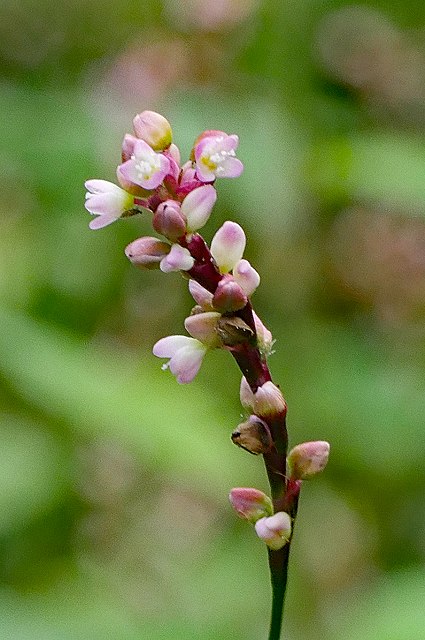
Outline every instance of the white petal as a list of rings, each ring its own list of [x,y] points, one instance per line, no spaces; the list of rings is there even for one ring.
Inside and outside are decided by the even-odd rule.
[[[233,270],[233,274],[234,278],[244,291],[247,296],[251,296],[258,286],[260,282],[260,277],[257,271],[250,265],[249,261],[242,259],[235,266]]]
[[[94,230],[102,228],[116,221],[118,219],[114,216],[106,215],[99,215],[99,216],[93,219],[89,224],[90,229]]]
[[[165,273],[182,270],[187,271],[193,267],[194,263],[194,259],[191,255],[188,249],[184,248],[177,244],[173,244],[169,253],[166,257],[164,257],[160,264],[160,269]]]
[[[169,363],[170,370],[176,377],[178,383],[183,384],[191,382],[198,372],[202,363],[202,361],[206,352],[206,347],[196,340],[193,341],[198,345],[192,345],[181,348],[176,353],[171,359]]]
[[[197,341],[193,338],[187,336],[177,335],[172,335],[161,339],[154,345],[153,350],[153,355],[160,357],[166,357],[171,358],[180,349],[188,346]]]

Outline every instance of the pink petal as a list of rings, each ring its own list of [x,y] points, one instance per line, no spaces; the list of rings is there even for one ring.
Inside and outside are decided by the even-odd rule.
[[[205,309],[210,309],[212,306],[213,294],[203,287],[197,282],[194,280],[189,280],[189,290],[196,303]]]
[[[164,257],[160,264],[160,268],[163,272],[167,273],[175,271],[188,271],[194,266],[194,259],[186,248],[184,248],[177,244],[173,244],[169,253],[166,257]]]
[[[260,277],[258,273],[250,264],[247,260],[241,259],[235,266],[233,270],[233,274],[234,278],[244,291],[248,297],[255,291],[258,286],[260,282]]]
[[[223,161],[222,166],[224,170],[219,177],[221,178],[225,177],[230,178],[235,178],[240,176],[243,171],[244,167],[242,162],[238,159],[233,157],[228,157]]]

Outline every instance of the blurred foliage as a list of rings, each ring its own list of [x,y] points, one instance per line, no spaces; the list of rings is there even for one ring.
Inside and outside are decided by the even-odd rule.
[[[191,304],[184,283],[176,276],[166,276],[134,270],[122,254],[126,244],[150,229],[142,217],[93,233],[83,206],[84,181],[92,176],[113,180],[122,137],[136,112],[148,108],[162,111],[170,120],[184,157],[199,131],[213,127],[240,134],[245,172],[239,180],[220,183],[217,207],[204,232],[209,239],[224,219],[241,220],[248,237],[247,256],[263,276],[254,305],[278,341],[270,365],[288,400],[291,443],[323,437],[332,443],[332,458],[324,476],[304,489],[294,545],[285,622],[287,640],[425,640],[423,567],[425,552],[425,402],[425,5],[417,0],[405,4],[389,0],[352,4],[339,0],[221,0],[84,2],[72,0],[64,6],[49,0],[3,1],[0,10],[0,232],[0,445],[0,625],[2,637],[12,640],[253,639],[265,638],[270,598],[266,554],[250,529],[232,515],[225,497],[231,486],[252,485],[268,488],[259,460],[231,446],[229,435],[240,419],[239,374],[224,352],[211,354],[194,384],[180,388],[150,353],[155,339],[179,331]]]

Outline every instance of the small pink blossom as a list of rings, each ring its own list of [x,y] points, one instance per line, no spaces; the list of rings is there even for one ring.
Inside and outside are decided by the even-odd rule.
[[[239,139],[237,135],[230,135],[220,132],[218,134],[204,137],[199,140],[194,149],[194,153],[197,177],[203,182],[209,182],[222,177],[234,178],[240,176],[243,170],[243,163],[234,156],[239,143]]]
[[[212,304],[213,298],[213,294],[203,287],[195,280],[189,280],[189,290],[196,303],[205,311],[211,311],[213,308]]]
[[[251,265],[246,259],[241,259],[235,265],[232,272],[233,276],[236,281],[244,291],[247,296],[251,296],[258,286],[260,282],[260,277],[258,273]]]
[[[170,168],[170,160],[164,155],[160,153],[156,153],[147,143],[142,140],[137,140],[134,144],[133,152],[130,159],[125,162],[119,167],[119,171],[125,180],[133,183],[149,190],[157,188],[168,173]]]
[[[134,197],[113,183],[103,180],[90,180],[85,183],[87,191],[85,198],[85,208],[93,215],[99,216],[92,220],[89,225],[91,229],[97,229],[105,227],[121,217],[127,211],[132,209],[134,205]]]
[[[284,512],[277,512],[272,516],[261,518],[255,524],[255,529],[258,536],[261,539],[266,543],[269,548],[276,551],[282,548],[288,541],[291,535],[291,519],[288,513]]]
[[[171,127],[167,119],[159,113],[152,111],[144,111],[136,115],[133,120],[134,131],[137,137],[147,143],[154,151],[162,151],[169,147],[172,141],[172,132]]]
[[[211,185],[205,185],[194,189],[185,197],[181,205],[181,209],[185,216],[187,221],[187,232],[193,232],[204,226],[209,218],[217,198],[217,194],[215,188]]]
[[[232,506],[238,515],[238,516],[247,520],[253,524],[260,519],[273,515],[273,507],[270,498],[263,492],[254,488],[241,487],[239,488],[233,488],[229,495],[229,499]]]
[[[229,273],[242,258],[246,243],[245,233],[240,225],[230,221],[226,221],[216,233],[212,240],[210,250],[219,268],[221,273]]]
[[[178,383],[183,384],[191,382],[197,374],[199,370],[208,347],[198,340],[192,337],[177,335],[173,335],[161,339],[153,346],[153,354],[158,357],[170,358],[168,362],[161,367],[165,370],[169,368],[171,372],[176,378]]]
[[[186,248],[182,247],[178,244],[173,244],[169,253],[161,260],[160,267],[161,271],[166,273],[176,271],[188,271],[194,266],[194,259]]]

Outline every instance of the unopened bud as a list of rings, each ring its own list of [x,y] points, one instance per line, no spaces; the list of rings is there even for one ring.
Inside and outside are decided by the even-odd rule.
[[[163,151],[169,147],[172,141],[172,132],[171,127],[167,119],[158,113],[151,111],[144,111],[134,117],[133,121],[133,125],[136,136],[140,139],[144,140],[153,150],[158,152]]]
[[[286,403],[280,390],[273,382],[268,381],[258,388],[255,394],[251,389],[244,376],[241,381],[240,394],[241,402],[244,408],[259,416],[268,417],[272,417],[279,414],[285,414],[287,410]]]
[[[206,311],[212,310],[212,304],[213,294],[203,287],[197,282],[191,279],[188,284],[189,290],[196,303],[204,310]]]
[[[269,451],[273,445],[273,442],[268,425],[263,420],[252,414],[247,421],[239,424],[231,436],[232,441],[238,446],[255,455],[263,454]]]
[[[247,303],[247,297],[240,285],[234,280],[232,276],[224,276],[217,286],[213,299],[213,305],[216,310],[222,312],[220,313],[233,312],[242,309]]]
[[[261,491],[254,488],[233,488],[228,496],[232,506],[238,515],[240,517],[245,519],[254,524],[259,520],[272,515],[273,511],[272,503],[269,497]]]
[[[269,548],[276,551],[282,548],[289,540],[291,536],[291,517],[285,512],[278,512],[272,516],[259,519],[255,524],[255,529],[258,536],[261,539],[266,543]]]
[[[323,470],[327,463],[329,456],[330,446],[328,442],[324,441],[313,441],[300,444],[293,448],[290,452],[287,459],[289,476],[293,479],[302,480],[309,479]]]
[[[272,353],[272,349],[274,342],[273,337],[271,333],[265,326],[259,317],[253,311],[253,316],[256,330],[257,338],[257,344],[259,349],[261,353],[264,357],[268,357]]]
[[[186,221],[182,213],[178,202],[171,200],[167,200],[159,205],[153,217],[152,223],[153,227],[157,232],[174,242],[184,235],[186,231]]]
[[[216,312],[202,312],[190,316],[185,319],[185,327],[189,334],[204,344],[209,346],[210,348],[219,346],[220,341],[216,331],[217,323],[220,317],[220,314]]]
[[[125,254],[134,265],[143,269],[154,269],[159,268],[159,262],[170,252],[170,245],[153,237],[141,237],[128,245],[125,250]]]
[[[254,338],[254,333],[250,327],[240,318],[236,316],[232,317],[222,316],[219,321],[217,327],[217,332],[221,339],[223,345],[230,347],[239,345],[245,343],[251,343]]]

